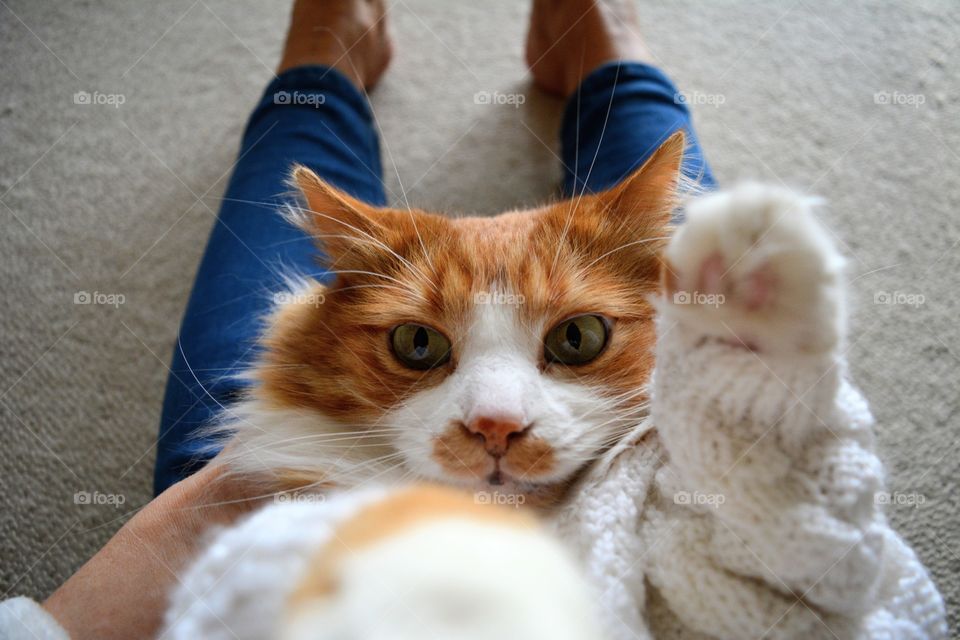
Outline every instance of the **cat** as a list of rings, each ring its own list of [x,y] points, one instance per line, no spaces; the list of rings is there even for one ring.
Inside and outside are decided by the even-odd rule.
[[[281,486],[353,487],[367,482],[414,478],[523,496],[531,504],[556,504],[580,471],[636,424],[647,409],[646,384],[653,366],[654,310],[648,296],[659,288],[659,255],[669,237],[670,221],[677,202],[684,137],[681,131],[669,138],[637,171],[611,190],[499,216],[451,218],[416,210],[376,209],[328,185],[303,166],[292,172],[305,206],[289,210],[289,219],[317,241],[332,282],[301,279],[268,320],[260,359],[249,373],[253,383],[249,396],[227,410],[216,430],[231,442],[221,459],[231,468]]]
[[[915,554],[888,525],[878,504],[884,470],[873,449],[872,417],[862,396],[846,381],[843,259],[813,213],[814,201],[783,189],[748,184],[686,202],[687,221],[671,234],[684,140],[675,135],[626,181],[611,191],[490,219],[447,219],[420,212],[374,211],[299,168],[294,175],[310,207],[291,216],[323,244],[328,265],[338,276],[328,287],[311,281],[270,319],[252,393],[217,428],[232,438],[220,462],[276,487],[298,488],[323,501],[270,507],[221,536],[188,574],[170,615],[185,633],[240,615],[263,624],[295,638],[318,637],[333,628],[345,638],[373,637],[367,612],[383,610],[379,583],[412,590],[408,611],[390,608],[379,625],[395,637],[420,637],[411,619],[450,620],[450,602],[468,602],[443,637],[513,637],[517,629],[543,630],[573,614],[570,638],[945,638],[944,602]],[[479,495],[532,505],[576,558],[584,576],[553,552],[549,537],[517,538],[526,523],[476,508]],[[470,603],[502,602],[519,585],[528,585],[497,615],[472,619]],[[404,490],[411,479],[439,482],[466,491],[436,500],[435,488]],[[196,612],[194,592],[213,584],[205,611]],[[587,612],[598,602],[604,629],[598,636]],[[507,528],[494,537],[483,531],[493,519]],[[555,599],[564,603],[551,618],[541,607]],[[492,566],[500,580],[484,581]]]

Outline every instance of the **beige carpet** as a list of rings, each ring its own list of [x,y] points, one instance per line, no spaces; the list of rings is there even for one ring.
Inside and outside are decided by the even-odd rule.
[[[274,3],[230,0],[102,1],[3,0],[0,4],[0,263],[3,267],[0,380],[0,593],[44,596],[94,552],[136,507],[148,501],[158,409],[178,321],[248,111],[272,73],[287,18]],[[960,586],[958,407],[960,333],[957,274],[960,269],[960,81],[960,6],[954,0],[874,3],[789,0],[782,2],[642,2],[641,11],[651,46],[693,101],[702,137],[720,180],[758,177],[821,193],[833,203],[825,219],[851,256],[856,305],[850,356],[853,372],[880,418],[879,439],[899,501],[888,513],[932,570],[952,609],[955,627]],[[517,1],[397,0],[391,17],[399,48],[394,67],[372,99],[385,136],[384,155],[391,190],[400,195],[398,172],[412,204],[454,211],[491,212],[548,197],[560,175],[553,149],[560,104],[531,91],[520,60],[526,3]],[[522,107],[475,105],[477,91],[527,92]],[[79,291],[123,295],[121,306],[73,304]],[[74,504],[77,491],[123,496],[123,506]],[[93,100],[124,104],[74,104],[78,91],[100,92]],[[884,292],[913,304],[874,304]]]

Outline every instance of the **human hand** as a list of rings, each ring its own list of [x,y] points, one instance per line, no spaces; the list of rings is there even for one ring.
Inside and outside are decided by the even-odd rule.
[[[175,485],[153,500],[120,529],[97,554],[88,561],[42,604],[74,640],[89,638],[106,639],[146,638],[154,636],[162,623],[169,593],[180,572],[194,556],[211,528],[230,524],[259,503],[255,488],[225,474],[223,467],[214,461],[192,476]]]

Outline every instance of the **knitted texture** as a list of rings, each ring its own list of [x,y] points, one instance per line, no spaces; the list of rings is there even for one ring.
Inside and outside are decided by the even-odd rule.
[[[862,397],[841,377],[842,366],[819,367],[813,362],[761,360],[754,352],[719,343],[698,344],[675,327],[660,337],[652,394],[652,417],[590,471],[570,504],[556,518],[558,534],[575,545],[601,598],[610,638],[941,638],[946,636],[944,605],[924,567],[888,524],[875,502],[882,488],[882,467],[872,451],[872,418]]]

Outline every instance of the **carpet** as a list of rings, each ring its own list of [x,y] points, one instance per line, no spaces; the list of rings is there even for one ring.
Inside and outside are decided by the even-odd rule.
[[[150,494],[157,415],[180,316],[248,114],[273,71],[288,15],[272,3],[205,0],[68,2],[5,0],[0,3],[0,182],[2,330],[0,356],[0,594],[44,597],[94,553]],[[816,0],[706,3],[642,1],[639,11],[649,43],[692,106],[704,147],[721,183],[756,177],[822,195],[830,203],[821,216],[850,258],[854,304],[849,356],[853,376],[869,398],[879,421],[878,440],[889,470],[889,516],[930,568],[947,600],[954,629],[960,621],[960,509],[958,440],[960,329],[956,274],[960,271],[960,81],[960,5],[949,0],[902,3]],[[513,0],[454,3],[442,0],[394,0],[390,19],[398,46],[394,65],[371,98],[382,133],[388,188],[394,202],[453,212],[489,213],[542,200],[554,193],[560,173],[555,138],[562,104],[533,90],[521,61],[527,4]],[[524,95],[524,100],[486,101],[480,92]]]

